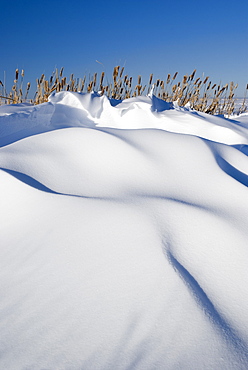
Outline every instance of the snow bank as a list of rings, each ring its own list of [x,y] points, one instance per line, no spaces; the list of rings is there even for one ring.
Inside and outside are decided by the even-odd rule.
[[[248,296],[247,292],[248,230],[248,149],[248,116],[244,115],[230,119],[212,116],[171,105],[153,97],[132,98],[121,102],[110,101],[103,95],[62,92],[51,96],[49,102],[38,106],[21,105],[0,107],[0,193],[1,201],[0,224],[0,345],[1,351],[0,368],[9,369],[248,369]]]

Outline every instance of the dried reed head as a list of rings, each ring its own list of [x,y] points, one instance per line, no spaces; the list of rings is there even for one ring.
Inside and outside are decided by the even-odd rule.
[[[153,78],[153,74],[150,74],[149,85],[151,85]]]
[[[120,76],[119,76],[121,79],[124,71],[124,68],[123,66],[120,72]]]
[[[208,82],[209,76],[208,76],[204,79],[203,84],[206,84],[207,80]]]
[[[186,84],[187,82],[188,77],[189,76],[185,75],[183,77],[183,84]]]
[[[196,69],[194,69],[194,70],[190,76],[189,77],[191,82],[193,80],[196,72]]]
[[[178,74],[178,72],[177,72],[173,75],[172,80],[175,80]]]
[[[103,81],[105,73],[103,71],[101,74],[100,83],[100,87],[102,87],[103,83]]]

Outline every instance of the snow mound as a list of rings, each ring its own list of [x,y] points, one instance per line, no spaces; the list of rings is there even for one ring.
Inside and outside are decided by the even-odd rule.
[[[248,115],[243,115],[230,119],[208,115],[166,103],[152,96],[134,98],[119,102],[97,95],[62,92],[51,95],[49,102],[36,106],[24,104],[0,107],[0,190],[1,202],[0,225],[0,345],[1,351],[0,368],[7,369],[206,369],[248,369],[248,297],[247,293],[248,227]]]

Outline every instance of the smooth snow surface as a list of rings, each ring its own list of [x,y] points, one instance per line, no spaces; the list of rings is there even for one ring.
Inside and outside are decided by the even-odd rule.
[[[142,97],[116,102],[97,95],[62,92],[51,96],[49,102],[38,106],[20,104],[0,107],[0,333],[0,369],[23,370],[57,370],[188,369],[193,370],[248,369],[248,114],[230,119],[208,115],[166,103],[154,97]]]

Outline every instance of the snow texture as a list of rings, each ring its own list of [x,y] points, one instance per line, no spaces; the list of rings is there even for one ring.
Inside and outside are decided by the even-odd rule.
[[[166,103],[153,96],[133,98],[116,102],[94,93],[88,94],[61,92],[51,96],[49,102],[36,106],[25,104],[0,106],[0,287],[0,369],[23,370],[61,370],[188,369],[193,370],[248,369],[248,160],[248,115],[237,116],[230,119],[209,115]]]

